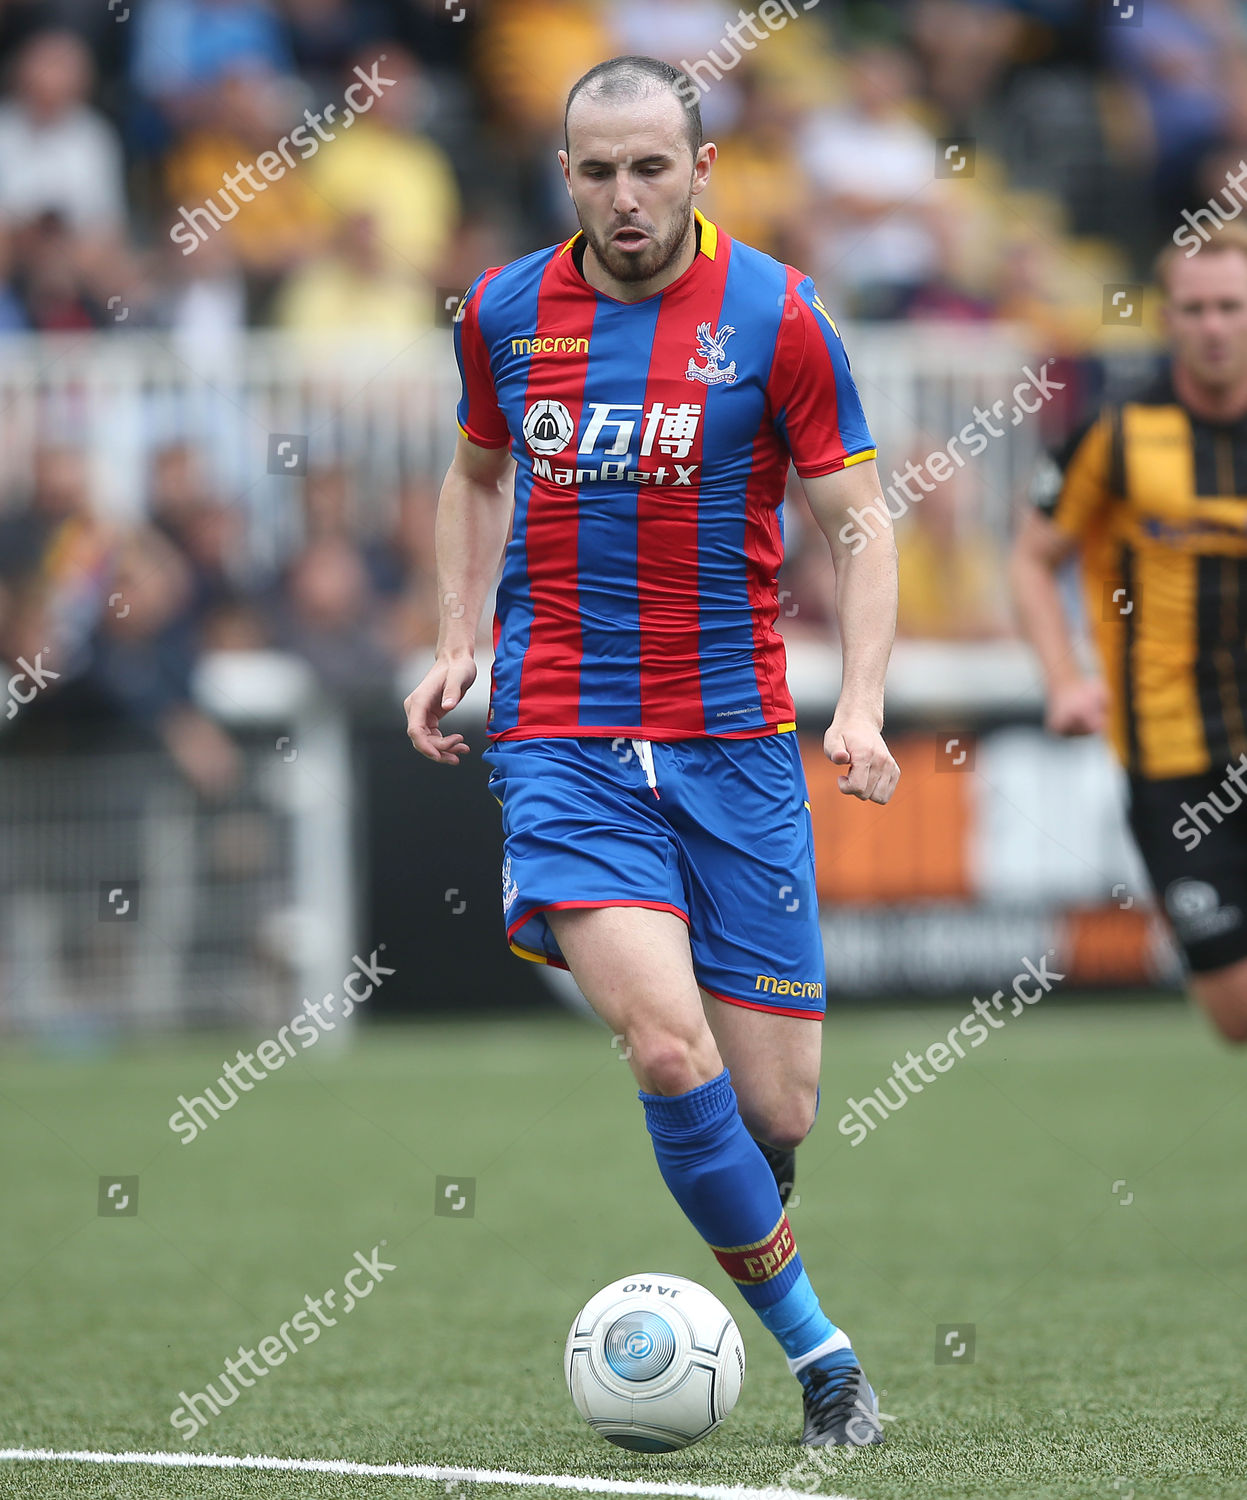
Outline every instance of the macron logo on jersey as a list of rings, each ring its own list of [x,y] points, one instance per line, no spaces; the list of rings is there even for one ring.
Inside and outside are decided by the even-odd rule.
[[[512,337],[510,351],[514,354],[587,353],[589,349],[588,337],[550,336],[548,337]]]

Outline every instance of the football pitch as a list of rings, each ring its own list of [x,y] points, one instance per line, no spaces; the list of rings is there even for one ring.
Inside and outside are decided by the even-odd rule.
[[[854,1145],[836,1128],[847,1104],[885,1083],[893,1063],[943,1037],[968,1007],[964,1000],[932,1008],[854,1010],[826,1021],[821,1116],[800,1152],[793,1228],[828,1313],[849,1330],[889,1417],[885,1447],[814,1454],[798,1446],[800,1400],[780,1354],[668,1197],[657,1174],[630,1073],[605,1031],[575,1018],[363,1030],[343,1055],[312,1049],[250,1091],[186,1145],[167,1123],[181,1096],[200,1096],[249,1037],[165,1041],[70,1057],[21,1048],[0,1063],[3,1194],[0,1276],[4,1394],[0,1449],[106,1453],[195,1453],[430,1467],[425,1474],[164,1467],[23,1458],[0,1460],[0,1496],[24,1500],[244,1500],[304,1496],[389,1500],[576,1494],[576,1487],[456,1478],[457,1468],[608,1480],[607,1495],[644,1480],[670,1494],[732,1485],[887,1500],[1209,1500],[1247,1495],[1247,1058],[1222,1047],[1184,1006],[1045,1002],[1019,1015]],[[608,1447],[576,1416],[562,1380],[562,1344],[575,1310],[601,1285],[636,1270],[671,1271],[706,1283],[736,1314],[750,1357],[739,1407],[704,1443],[654,1458]],[[220,1375],[231,1356],[242,1373],[237,1398],[186,1439],[170,1414]],[[262,1378],[237,1357],[269,1339]],[[298,1312],[316,1337],[279,1337]]]

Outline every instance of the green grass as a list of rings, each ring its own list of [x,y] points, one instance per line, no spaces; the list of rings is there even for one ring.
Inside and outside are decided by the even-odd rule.
[[[1247,1056],[1224,1050],[1185,1008],[1084,1004],[1026,1011],[854,1149],[836,1129],[846,1095],[869,1092],[905,1053],[941,1036],[965,1009],[859,1012],[827,1022],[821,1119],[798,1157],[797,1241],[829,1313],[848,1328],[890,1415],[888,1445],[795,1473],[800,1401],[780,1356],[663,1190],[628,1073],[603,1030],[572,1020],[370,1031],[343,1057],[311,1052],[266,1081],[188,1146],[166,1126],[179,1092],[200,1093],[243,1039],[178,1042],[77,1059],[21,1051],[0,1064],[3,1236],[0,1243],[1,1447],[206,1451],[469,1465],[535,1472],[803,1488],[872,1499],[1199,1500],[1247,1495],[1247,1193]],[[737,1310],[750,1358],[742,1401],[721,1430],[686,1452],[654,1459],[609,1448],[578,1420],[562,1383],[561,1346],[574,1311],[600,1285],[635,1269],[662,1269],[704,1280]],[[443,1496],[446,1486],[406,1479],[2,1463],[0,1495],[34,1500]],[[396,1268],[351,1314],[259,1382],[187,1445],[169,1423],[180,1390],[199,1391],[240,1344],[254,1346],[382,1239]],[[436,1174],[476,1177],[476,1215],[458,1220],[432,1214]],[[98,1177],[139,1173],[138,1217],[97,1216]],[[974,1363],[935,1364],[936,1324],[976,1324]],[[546,1493],[479,1486],[464,1495]]]

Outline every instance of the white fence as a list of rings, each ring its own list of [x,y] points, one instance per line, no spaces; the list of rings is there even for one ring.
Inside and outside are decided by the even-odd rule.
[[[297,495],[284,459],[274,464],[270,449],[275,435],[303,438],[310,468],[346,463],[357,480],[365,532],[385,525],[396,488],[405,475],[443,473],[453,451],[459,385],[448,330],[435,329],[409,341],[295,339],[261,331],[205,352],[174,342],[163,332],[123,329],[93,336],[25,336],[0,338],[0,506],[21,503],[39,443],[80,446],[90,457],[97,505],[109,515],[133,515],[142,508],[152,452],[177,441],[199,448],[221,493],[242,503],[250,520],[250,560],[262,568],[287,550],[298,524]],[[1029,476],[1039,440],[1038,415],[1009,424],[1014,387],[1043,360],[1006,326],[865,325],[843,329],[853,368],[877,443],[885,484],[893,467],[943,447],[981,411],[1005,402],[1004,436],[988,438],[985,450],[971,464],[975,486],[970,502],[998,536],[1007,527],[1010,502]]]
[[[206,659],[195,684],[201,706],[241,733],[244,773],[230,795],[208,802],[193,792],[165,753],[87,749],[63,756],[7,755],[0,759],[0,1031],[27,1031],[69,1043],[115,1028],[153,1030],[196,1024],[262,1026],[288,1020],[307,999],[338,991],[356,948],[358,889],[354,791],[347,724],[341,710],[316,693],[304,664],[269,653],[231,653]]]

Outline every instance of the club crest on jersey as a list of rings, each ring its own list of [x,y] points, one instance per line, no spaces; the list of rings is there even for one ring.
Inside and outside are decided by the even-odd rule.
[[[709,322],[704,322],[697,327],[697,339],[700,352],[707,364],[699,367],[694,356],[690,358],[686,372],[686,379],[698,381],[706,384],[733,383],[737,377],[735,360],[725,368],[720,368],[721,363],[726,356],[724,346],[735,330],[730,324],[711,333]]]

